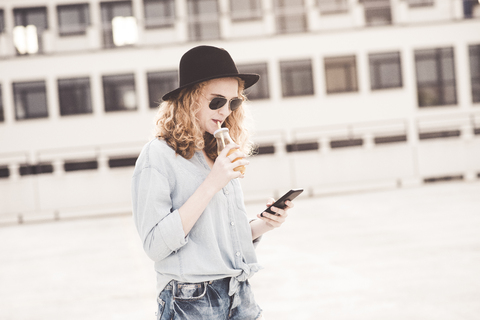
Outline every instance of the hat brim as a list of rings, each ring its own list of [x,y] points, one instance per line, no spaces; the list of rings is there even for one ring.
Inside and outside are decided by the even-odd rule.
[[[182,90],[195,84],[214,79],[223,78],[228,78],[235,77],[239,78],[243,80],[245,84],[244,89],[248,88],[255,84],[259,80],[260,76],[257,74],[227,74],[225,75],[220,75],[206,78],[195,81],[182,86],[176,89],[165,94],[162,98],[163,101],[167,101],[172,99],[176,97]]]

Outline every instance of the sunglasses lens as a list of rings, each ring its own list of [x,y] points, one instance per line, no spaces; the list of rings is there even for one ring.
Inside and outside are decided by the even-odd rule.
[[[228,99],[217,97],[213,99],[212,99],[209,105],[210,109],[215,110],[219,109],[224,106]]]
[[[243,101],[243,100],[239,98],[235,98],[230,101],[230,107],[231,111],[234,111],[239,108]]]

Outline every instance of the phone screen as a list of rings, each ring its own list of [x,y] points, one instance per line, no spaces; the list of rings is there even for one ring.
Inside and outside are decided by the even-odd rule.
[[[289,191],[280,198],[274,203],[271,205],[281,209],[282,209],[286,207],[285,203],[287,200],[291,201],[301,194],[304,190],[303,188],[298,188],[300,189],[293,189]],[[261,213],[262,218],[263,217],[263,213],[266,212],[271,214],[275,214],[274,212],[270,210],[270,206]]]

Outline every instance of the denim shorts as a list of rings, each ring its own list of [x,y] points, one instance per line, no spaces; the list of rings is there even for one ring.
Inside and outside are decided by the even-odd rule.
[[[238,291],[235,294],[239,300],[239,305],[232,309],[233,296],[228,296],[229,288],[230,278],[226,278],[217,280],[197,283],[185,283],[172,280],[164,289],[157,298],[158,305],[157,320],[241,320],[252,320],[261,319],[262,310],[256,303],[248,281],[240,282]]]

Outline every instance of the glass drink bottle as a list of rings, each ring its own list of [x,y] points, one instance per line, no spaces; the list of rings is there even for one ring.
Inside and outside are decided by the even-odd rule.
[[[225,147],[227,145],[230,143],[234,143],[229,134],[229,129],[227,128],[220,128],[214,132],[214,137],[216,138],[217,144],[217,151],[219,155]],[[244,165],[240,165],[242,166],[235,167],[233,171],[239,171],[243,174],[245,174],[246,169]],[[238,149],[232,149],[228,152],[227,156],[228,156],[237,150]],[[237,158],[232,162],[243,159],[241,158]]]

